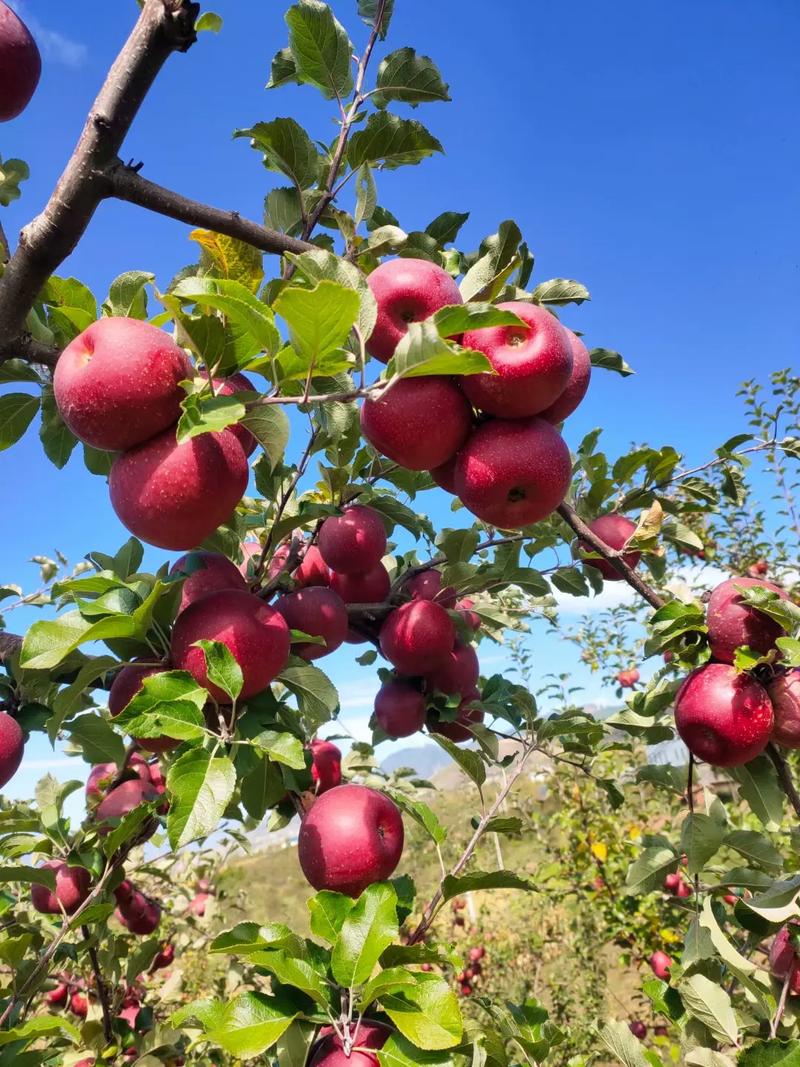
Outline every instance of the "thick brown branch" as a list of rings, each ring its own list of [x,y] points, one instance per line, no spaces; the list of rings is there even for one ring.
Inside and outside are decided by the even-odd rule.
[[[565,501],[557,509],[558,513],[583,542],[599,555],[608,561],[631,586],[652,606],[657,609],[665,604],[664,599],[649,586],[624,560],[622,556],[597,537],[571,506]]]
[[[282,254],[288,251],[298,253],[315,249],[315,245],[266,228],[232,211],[223,210],[188,198],[143,178],[136,170],[118,161],[103,173],[102,178],[106,182],[107,194],[190,225],[199,226],[242,241],[266,253]]]
[[[125,137],[145,97],[166,60],[174,51],[186,51],[195,41],[194,23],[199,12],[199,4],[185,0],[145,0],[139,19],[111,69],[90,112],[74,152],[43,212],[22,231],[18,246],[0,282],[0,352],[24,333],[25,320],[45,282],[74,249],[85,231],[108,185],[102,170],[117,158]]]

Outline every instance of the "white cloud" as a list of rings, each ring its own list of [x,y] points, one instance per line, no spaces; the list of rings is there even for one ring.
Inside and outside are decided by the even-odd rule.
[[[27,26],[37,43],[45,59],[72,68],[82,67],[88,56],[88,46],[70,39],[58,32],[47,28],[30,10],[27,0],[9,0],[9,6],[14,9]]]
[[[599,613],[621,605],[633,603],[638,594],[625,582],[605,582],[602,591],[598,594],[588,597],[579,597],[554,590],[554,596],[560,612],[566,615],[585,615]]]

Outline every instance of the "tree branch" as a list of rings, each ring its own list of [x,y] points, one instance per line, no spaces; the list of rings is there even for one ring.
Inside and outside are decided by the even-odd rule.
[[[102,170],[116,159],[135,116],[162,67],[173,52],[187,50],[196,40],[194,25],[201,6],[192,0],[146,0],[138,20],[110,71],[90,112],[74,152],[43,212],[22,231],[18,246],[0,281],[0,352],[24,334],[25,320],[45,282],[74,249],[85,231],[107,187]]]
[[[794,783],[788,764],[778,749],[773,743],[768,743],[766,753],[775,767],[781,785],[789,800],[796,814],[800,817],[800,796]]]
[[[91,931],[84,924],[81,928],[83,938],[86,944],[95,980],[95,984],[100,1002],[103,1019],[103,1029],[106,1042],[110,1043],[113,1038],[113,1026],[111,1016],[111,1011],[107,991],[100,967],[96,949],[91,942]]]

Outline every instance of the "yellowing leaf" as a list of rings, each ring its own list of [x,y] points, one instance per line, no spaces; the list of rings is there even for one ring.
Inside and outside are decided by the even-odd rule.
[[[603,862],[607,859],[608,851],[606,844],[602,842],[594,842],[591,846],[591,850],[594,856],[601,862]]]
[[[251,292],[256,292],[264,276],[262,253],[257,249],[237,239],[203,229],[195,229],[190,234],[190,239],[200,244],[203,249],[201,264],[204,268],[211,266],[215,267],[222,277],[238,281],[247,287]]]

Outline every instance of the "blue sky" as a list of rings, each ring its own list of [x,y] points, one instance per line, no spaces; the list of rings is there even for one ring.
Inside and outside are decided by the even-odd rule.
[[[378,179],[380,198],[409,230],[423,227],[442,210],[472,211],[459,244],[472,247],[504,218],[515,217],[537,257],[535,282],[562,275],[587,284],[594,301],[564,314],[567,324],[584,331],[590,344],[619,349],[638,372],[631,380],[597,372],[588,400],[567,426],[573,446],[594,425],[604,426],[606,449],[616,454],[634,441],[675,444],[699,461],[743,425],[736,389],[742,380],[795,362],[800,315],[797,262],[800,152],[796,135],[800,10],[794,0],[677,0],[669,5],[575,0],[570,5],[511,0],[489,6],[476,0],[398,0],[388,50],[408,44],[435,58],[451,88],[452,105],[425,105],[414,112],[445,145],[446,155]],[[199,199],[260,219],[265,193],[278,181],[233,129],[291,114],[322,140],[333,136],[329,107],[308,87],[264,92],[272,53],[285,44],[284,4],[215,0],[225,24],[220,36],[205,34],[188,55],[172,57],[143,108],[124,149],[124,158],[144,161],[144,176]],[[23,117],[0,128],[0,156],[22,156],[32,168],[22,199],[1,215],[13,244],[17,230],[43,205],[78,135],[93,97],[136,16],[134,0],[113,4],[100,19],[93,5],[17,2],[45,53],[40,91]],[[93,548],[112,550],[127,537],[108,506],[106,487],[75,459],[62,473],[47,464],[33,428],[18,446],[0,454],[0,482],[5,490],[0,579],[32,586],[36,574],[27,558],[57,548],[74,561]],[[81,245],[63,269],[90,284],[101,299],[114,276],[128,269],[152,270],[162,283],[196,256],[185,227],[125,205],[103,204]],[[328,661],[351,714],[364,717],[368,709],[371,675],[340,654]],[[353,16],[355,0],[333,5],[360,45],[366,30]],[[549,670],[570,663],[554,641],[536,639]],[[430,509],[443,525],[451,520],[443,494],[430,494]],[[44,743],[30,757],[49,759]],[[27,774],[14,783],[30,793]]]

